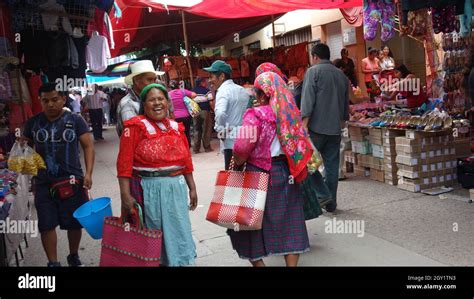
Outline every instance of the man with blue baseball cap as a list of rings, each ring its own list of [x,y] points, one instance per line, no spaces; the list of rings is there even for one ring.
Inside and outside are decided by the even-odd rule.
[[[211,74],[209,81],[214,87],[216,91],[215,112],[215,128],[221,142],[221,150],[224,154],[225,162],[225,169],[229,168],[230,163],[232,156],[232,151],[234,143],[234,139],[238,132],[239,127],[242,123],[243,115],[246,110],[249,99],[249,96],[244,88],[234,83],[231,78],[232,68],[230,65],[221,60],[217,60],[209,67],[203,69]]]

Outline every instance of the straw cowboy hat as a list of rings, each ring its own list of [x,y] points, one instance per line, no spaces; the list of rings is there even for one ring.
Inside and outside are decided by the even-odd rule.
[[[154,73],[159,76],[163,75],[166,73],[160,71],[156,71],[151,60],[141,60],[143,61],[138,61],[130,65],[131,72],[132,73],[125,77],[125,82],[128,86],[133,84],[133,78],[138,75],[145,73]]]

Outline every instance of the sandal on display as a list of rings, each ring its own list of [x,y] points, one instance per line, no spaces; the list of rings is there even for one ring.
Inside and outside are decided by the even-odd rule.
[[[431,117],[433,118],[430,118],[427,124],[424,129],[424,131],[429,131],[433,130],[433,127],[437,119],[436,117]]]
[[[452,127],[453,123],[453,121],[451,117],[449,115],[444,121],[444,125],[443,129],[450,129]]]
[[[432,130],[436,131],[444,129],[443,128],[443,119],[439,117],[435,118],[435,121],[433,125]]]

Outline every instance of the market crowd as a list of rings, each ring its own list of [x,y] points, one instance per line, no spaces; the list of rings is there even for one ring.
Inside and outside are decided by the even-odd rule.
[[[210,78],[198,78],[193,90],[184,89],[176,80],[165,83],[159,80],[151,61],[138,61],[131,65],[131,74],[124,80],[131,88],[126,92],[119,90],[105,91],[96,86],[85,96],[74,90],[67,96],[56,90],[54,84],[44,84],[39,91],[43,112],[30,119],[24,129],[23,138],[31,143],[48,166],[34,178],[34,191],[42,242],[51,267],[58,266],[56,226],[68,231],[70,254],[67,259],[69,266],[83,266],[78,254],[81,237],[81,226],[71,213],[88,200],[87,189],[91,189],[94,163],[94,140],[102,140],[102,125],[115,124],[120,138],[120,146],[117,162],[118,185],[120,189],[123,217],[133,213],[135,202],[142,207],[146,228],[163,230],[162,264],[166,266],[183,266],[193,264],[196,257],[196,248],[192,237],[189,213],[197,207],[198,200],[197,189],[210,186],[196,186],[193,176],[194,168],[190,152],[199,153],[202,147],[205,152],[214,151],[210,143],[213,130],[217,131],[225,169],[239,169],[246,164],[246,170],[268,174],[270,178],[261,229],[246,231],[227,230],[230,240],[240,258],[248,260],[253,266],[265,266],[263,258],[273,255],[283,256],[287,266],[297,266],[300,255],[310,250],[303,207],[306,199],[299,184],[309,180],[318,193],[318,197],[330,199],[324,208],[327,212],[336,212],[342,138],[341,132],[349,118],[349,105],[372,99],[353,94],[359,83],[355,75],[354,63],[348,56],[347,50],[343,49],[340,60],[332,62],[329,47],[324,44],[317,44],[311,49],[312,65],[307,71],[302,82],[289,82],[286,75],[273,63],[264,63],[257,68],[253,87],[250,91],[231,80],[232,66],[218,59],[205,69]],[[400,67],[396,68],[386,46],[380,53],[374,49],[369,50],[369,56],[362,61],[365,83],[371,94],[373,75],[381,70],[394,71],[397,76],[408,76],[409,72]],[[313,146],[321,154],[325,170],[324,177],[317,171],[313,174],[308,174],[307,165],[313,153]],[[254,139],[235,132],[255,127]],[[76,181],[69,195],[63,195],[72,174]],[[86,170],[82,169],[79,159],[79,146],[83,150]],[[423,100],[412,99],[413,105],[419,105]]]

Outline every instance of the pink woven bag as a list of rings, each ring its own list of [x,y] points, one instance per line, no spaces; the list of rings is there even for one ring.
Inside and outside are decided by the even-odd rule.
[[[114,217],[106,217],[104,221],[103,235],[100,262],[100,267],[158,267],[160,263],[162,243],[162,232],[159,230],[152,230],[144,228],[141,208],[137,202],[135,205],[136,209],[132,215],[139,218],[137,221],[133,221],[136,225],[126,224],[124,218]]]

